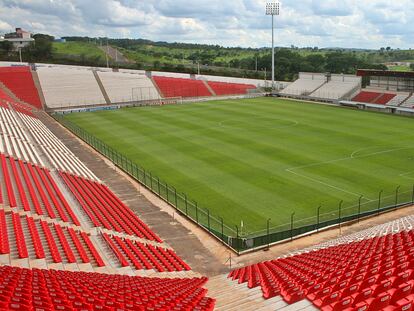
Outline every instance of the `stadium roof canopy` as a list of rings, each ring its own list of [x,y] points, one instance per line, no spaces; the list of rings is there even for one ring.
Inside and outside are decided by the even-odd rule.
[[[389,77],[403,78],[410,79],[414,79],[414,71],[408,72],[410,71],[401,72],[403,71],[393,71],[379,70],[363,69],[359,69],[357,72],[357,76],[361,76],[363,77],[368,76]]]

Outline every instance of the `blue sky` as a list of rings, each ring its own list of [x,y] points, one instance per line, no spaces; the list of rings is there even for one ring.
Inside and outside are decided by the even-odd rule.
[[[49,33],[58,36],[70,35],[91,36],[108,36],[118,38],[143,38],[160,41],[218,44],[226,46],[261,47],[270,45],[270,18],[264,15],[265,0],[40,0],[0,0],[0,33],[7,32],[17,26],[35,32]],[[396,48],[414,48],[414,0],[387,1],[379,0],[343,0],[339,1],[329,0],[283,0],[282,5],[282,15],[276,18],[277,32],[276,42],[280,47],[293,45],[301,47],[310,46],[328,47],[377,48],[389,46]]]

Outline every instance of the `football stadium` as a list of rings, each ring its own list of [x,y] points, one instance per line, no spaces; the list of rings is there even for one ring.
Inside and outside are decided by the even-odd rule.
[[[303,70],[295,68],[291,79],[278,78],[278,55],[273,44],[264,51],[273,70],[263,78],[257,55],[251,71],[232,68],[228,75],[210,72],[226,68],[193,63],[194,67],[140,68],[132,60],[133,51],[113,41],[105,45],[67,38],[50,45],[56,54],[60,46],[95,49],[104,55],[103,63],[91,63],[83,53],[78,60],[76,53],[59,61],[51,53],[45,59],[35,53],[49,38],[17,29],[0,40],[0,310],[44,311],[53,310],[264,310],[362,310],[414,310],[414,71],[402,64],[364,63],[350,64],[350,70]],[[379,51],[350,52],[391,57],[403,52],[386,48]],[[263,9],[274,20],[280,13],[279,2],[269,2]],[[313,57],[319,60],[348,52],[338,51]],[[151,45],[167,53],[163,42]],[[180,51],[182,60],[191,53]]]

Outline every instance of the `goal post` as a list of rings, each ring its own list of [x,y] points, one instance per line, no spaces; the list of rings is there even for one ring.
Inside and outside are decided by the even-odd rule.
[[[169,97],[167,98],[160,98],[159,101],[161,106],[164,105],[172,105],[183,104],[183,98],[181,97]]]
[[[174,97],[169,97],[165,98],[161,97],[159,93],[153,88],[149,87],[135,87],[131,89],[131,101],[134,102],[150,102],[156,105],[163,105],[182,104],[184,99],[180,96]]]

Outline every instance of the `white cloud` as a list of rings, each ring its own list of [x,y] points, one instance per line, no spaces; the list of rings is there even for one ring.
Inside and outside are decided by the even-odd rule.
[[[230,1],[216,0],[43,0],[0,0],[0,32],[5,32],[15,27],[22,27],[34,32],[45,32],[57,36],[79,35],[144,38],[159,41],[170,41],[218,44],[226,46],[247,46],[256,47],[269,46],[270,38],[270,17],[264,16],[264,8],[267,0],[234,0]],[[301,46],[378,48],[382,46],[390,46],[402,48],[409,48],[414,40],[414,28],[411,24],[414,19],[414,2],[410,0],[402,0],[391,2],[383,0],[360,1],[354,0],[283,0],[281,16],[276,17],[277,35],[277,43],[281,46]]]

